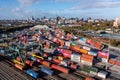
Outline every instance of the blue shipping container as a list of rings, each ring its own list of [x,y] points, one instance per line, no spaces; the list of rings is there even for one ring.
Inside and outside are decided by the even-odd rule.
[[[38,58],[32,57],[31,56],[31,60],[36,61],[37,59]]]
[[[88,40],[85,38],[80,38],[81,41],[86,42]]]
[[[53,75],[53,71],[45,67],[42,67],[40,71],[41,71],[49,75]]]
[[[6,51],[2,49],[1,52],[1,53],[5,53]]]
[[[27,72],[27,74],[31,76],[36,79],[39,78],[39,74],[34,71],[30,69],[28,69]]]

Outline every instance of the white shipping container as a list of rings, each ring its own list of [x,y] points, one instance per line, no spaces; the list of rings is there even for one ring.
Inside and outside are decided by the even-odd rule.
[[[64,39],[64,36],[61,36],[61,39]]]
[[[92,71],[90,71],[90,74],[93,75],[97,75],[97,73]]]
[[[89,51],[88,54],[95,56],[96,56],[98,55],[94,53]]]
[[[90,51],[91,48],[87,47],[88,46],[83,46],[83,49],[85,49],[89,51]]]
[[[104,78],[104,80],[107,76],[108,72],[104,71],[99,71],[101,72],[98,72],[97,76],[101,78]]]
[[[67,61],[63,60],[63,62],[62,60],[60,64],[67,67]]]
[[[81,59],[81,63],[87,65],[92,66],[93,63],[91,62],[86,61],[82,60]]]
[[[70,42],[65,42],[65,46],[66,46],[70,47]]]
[[[82,55],[76,54],[72,54],[71,57],[71,61],[78,62],[80,62],[81,56]]]
[[[108,63],[108,59],[104,58],[101,58],[101,61],[105,63]]]

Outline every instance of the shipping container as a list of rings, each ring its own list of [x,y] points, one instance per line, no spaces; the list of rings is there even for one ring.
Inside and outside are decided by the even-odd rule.
[[[65,42],[65,46],[70,47],[70,42]]]
[[[97,75],[97,76],[101,78],[106,79],[106,78],[108,74],[108,72],[104,71],[99,71]]]
[[[107,53],[99,51],[98,53],[98,57],[105,58],[109,59],[109,53]]]
[[[82,49],[80,49],[80,53],[84,54],[88,54],[88,50]]]
[[[62,61],[64,58],[62,56],[58,56],[58,59]]]
[[[63,62],[62,60],[60,64],[66,67],[68,66],[68,61],[67,60],[63,60]]]
[[[60,62],[61,64],[61,60],[56,59],[52,59],[52,61],[59,64]]]
[[[85,58],[93,60],[94,58],[94,56],[85,54],[82,54],[82,58]]]
[[[81,71],[83,71],[87,73],[91,73],[90,72],[89,66],[85,66],[81,68]]]
[[[80,38],[79,41],[83,43],[86,43],[87,39],[85,38]]]
[[[30,58],[32,59],[30,60],[37,61],[37,58],[33,57]]]
[[[92,66],[93,64],[94,63],[86,60],[81,60],[81,62],[82,64]]]
[[[78,45],[74,45],[72,46],[71,44],[70,49],[71,49],[77,52],[81,51],[80,50],[80,46]]]
[[[25,63],[30,66],[32,67],[34,64],[35,63],[29,60],[26,60]]]
[[[21,70],[25,69],[24,68],[24,66],[19,64],[15,64],[15,67]]]
[[[78,66],[74,64],[71,64],[70,67],[71,68],[76,70]]]
[[[24,63],[21,63],[23,62],[16,60],[14,60],[12,61],[16,64],[24,65]]]
[[[109,63],[114,64],[116,64],[116,59],[109,59]]]
[[[49,67],[50,67],[51,63],[47,61],[42,61],[41,64],[46,66]]]
[[[17,57],[16,60],[21,61],[20,57]]]
[[[71,61],[78,62],[80,62],[81,58],[81,55],[79,54],[72,54],[71,57]]]
[[[86,46],[83,46],[83,49],[85,49],[89,51],[91,50],[91,48]]]
[[[91,49],[88,53],[90,55],[97,56],[98,52],[98,50]]]
[[[95,75],[97,75],[98,71],[98,68],[92,67],[90,67],[90,74]]]
[[[116,60],[116,65],[120,66],[120,60]]]
[[[41,59],[37,59],[36,62],[41,63],[43,61]]]
[[[73,51],[64,49],[62,52],[63,56],[66,58],[71,58],[72,52]]]
[[[39,70],[51,76],[53,75],[54,71],[49,69],[45,67],[43,67]]]
[[[101,58],[101,61],[105,63],[108,63],[108,59],[104,58]]]
[[[63,67],[58,65],[52,64],[51,68],[52,66],[52,68],[60,71],[64,73],[68,73],[67,74],[69,73],[69,69]]]
[[[27,74],[31,76],[36,79],[39,78],[39,74],[34,71],[30,69],[28,69],[27,72]]]
[[[90,77],[86,77],[85,80],[96,80],[94,78]]]

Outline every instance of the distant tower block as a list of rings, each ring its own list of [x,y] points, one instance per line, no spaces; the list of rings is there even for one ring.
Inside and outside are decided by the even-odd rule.
[[[120,24],[120,18],[116,18],[113,24],[114,27],[118,27]]]

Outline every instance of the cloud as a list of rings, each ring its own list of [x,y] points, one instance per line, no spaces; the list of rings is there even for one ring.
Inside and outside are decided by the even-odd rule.
[[[13,13],[18,17],[25,17],[32,16],[33,12],[34,14],[33,10],[31,10],[28,8],[35,4],[39,1],[41,0],[16,0],[21,4],[19,6],[13,9],[12,10]]]
[[[72,7],[71,10],[75,10],[86,9],[101,8],[109,8],[120,7],[120,1],[113,0],[115,1],[111,0],[83,0],[85,1],[81,1],[80,0],[79,5]]]
[[[0,7],[0,11],[1,10],[4,8]]]
[[[33,4],[37,2],[38,1],[40,0],[18,0],[19,3],[24,6],[27,5],[28,6]]]

